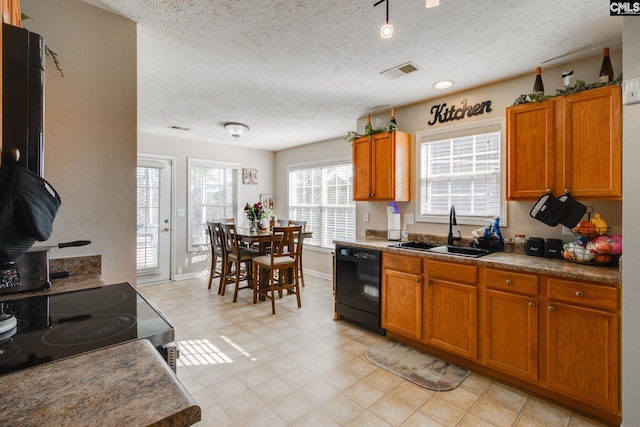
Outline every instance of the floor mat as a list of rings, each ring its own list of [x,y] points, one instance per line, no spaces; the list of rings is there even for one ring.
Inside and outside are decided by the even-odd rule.
[[[365,352],[366,358],[373,363],[424,388],[437,391],[446,391],[454,389],[469,375],[470,371],[407,345],[391,340],[386,340],[369,347]]]

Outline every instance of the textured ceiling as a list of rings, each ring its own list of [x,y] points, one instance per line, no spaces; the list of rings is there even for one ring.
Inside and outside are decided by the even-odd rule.
[[[409,104],[448,93],[431,88],[434,82],[445,79],[455,80],[456,86],[447,92],[457,91],[533,71],[540,64],[549,66],[601,53],[603,47],[620,48],[622,41],[622,18],[609,16],[608,3],[601,0],[442,0],[437,8],[425,9],[425,0],[389,0],[389,21],[395,26],[392,39],[380,39],[379,32],[385,18],[384,4],[375,8],[370,0],[84,0],[90,3],[138,22],[138,126],[141,131],[269,150],[275,150],[344,136],[350,130],[355,130],[355,121],[367,113]],[[412,60],[421,68],[394,81],[381,76],[380,72]],[[221,126],[226,121],[242,122],[250,126],[250,131],[236,141]],[[169,129],[170,124],[191,129],[187,131]]]

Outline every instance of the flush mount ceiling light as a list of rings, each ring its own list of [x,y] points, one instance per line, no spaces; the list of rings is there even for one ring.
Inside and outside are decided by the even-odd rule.
[[[381,38],[391,38],[393,34],[393,27],[389,22],[389,0],[380,0],[373,5],[375,7],[384,2],[386,3],[386,23],[381,28]]]
[[[246,125],[242,123],[232,122],[228,122],[223,124],[223,126],[226,130],[230,132],[231,136],[237,139],[242,136],[244,132],[249,131],[249,126]]]
[[[451,88],[454,84],[454,82],[449,80],[445,80],[443,81],[437,82],[433,84],[433,87],[436,89],[441,90]]]
[[[426,0],[426,8],[430,8],[435,7],[439,5],[439,0]]]

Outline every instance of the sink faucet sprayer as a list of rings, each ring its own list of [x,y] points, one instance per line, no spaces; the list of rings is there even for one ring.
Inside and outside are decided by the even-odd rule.
[[[458,241],[462,240],[459,228],[457,231],[459,236],[454,236],[452,226],[455,225],[457,229],[457,223],[455,211],[455,207],[453,204],[450,209],[449,226],[448,241],[448,245],[453,245],[454,241]]]

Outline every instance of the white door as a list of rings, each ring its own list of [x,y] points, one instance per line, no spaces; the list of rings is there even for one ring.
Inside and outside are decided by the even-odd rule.
[[[170,280],[171,264],[171,203],[172,165],[171,160],[162,158],[139,156],[137,170],[137,284],[165,281]]]

